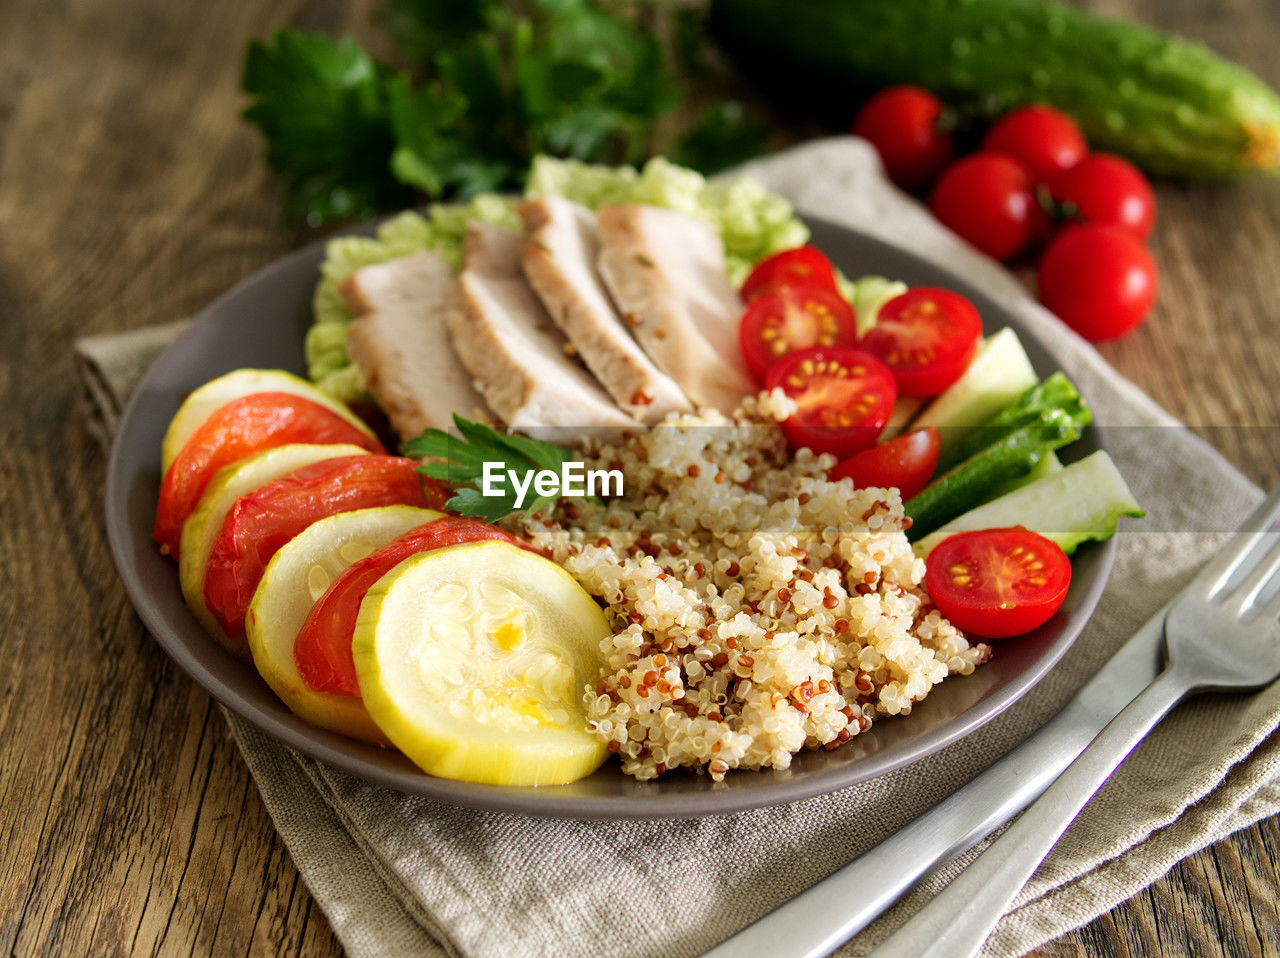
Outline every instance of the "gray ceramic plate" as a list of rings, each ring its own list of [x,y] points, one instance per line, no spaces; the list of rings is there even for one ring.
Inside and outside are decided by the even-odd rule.
[[[216,301],[151,368],[126,409],[110,456],[106,489],[106,524],[116,566],[141,618],[178,665],[223,704],[279,741],[369,782],[463,806],[569,818],[664,818],[726,813],[824,794],[921,760],[983,725],[1028,691],[1058,661],[1082,629],[1103,590],[1114,554],[1114,542],[1082,546],[1073,562],[1073,582],[1061,612],[1038,631],[1000,646],[994,660],[969,677],[947,680],[906,718],[884,720],[840,749],[799,754],[788,771],[733,772],[719,785],[703,775],[675,774],[647,783],[624,777],[614,760],[584,780],[565,786],[522,789],[469,784],[427,777],[401,756],[308,725],[288,711],[249,666],[229,655],[203,631],[182,603],[175,564],[159,555],[150,537],[160,477],[158,463],[162,435],[184,396],[204,381],[239,367],[304,369],[302,344],[324,247],[316,243],[270,266]],[[988,333],[1009,324],[1017,330],[1037,370],[1044,376],[1058,367],[1050,353],[1009,314],[967,283],[902,250],[836,225],[812,220],[813,242],[851,275],[877,273],[918,285],[945,285],[970,297],[981,311]],[[1063,458],[1076,459],[1100,448],[1092,429]]]

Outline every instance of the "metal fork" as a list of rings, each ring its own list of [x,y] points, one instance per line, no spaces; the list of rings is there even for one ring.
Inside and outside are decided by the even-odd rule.
[[[1280,677],[1280,595],[1267,595],[1280,570],[1280,532],[1271,527],[1280,499],[1278,489],[1254,516],[1267,516],[1266,529],[1237,533],[1169,607],[1164,626],[1166,668],[1092,742],[1027,811],[967,869],[879,947],[874,955],[919,958],[950,958],[976,954],[1009,905],[1083,807],[1146,734],[1186,695],[1206,691],[1238,691],[1258,688]]]

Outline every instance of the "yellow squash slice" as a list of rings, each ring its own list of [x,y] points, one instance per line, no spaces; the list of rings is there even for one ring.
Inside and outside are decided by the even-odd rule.
[[[279,370],[239,369],[210,381],[192,392],[181,405],[170,424],[162,441],[162,475],[167,472],[174,460],[195,431],[216,410],[230,402],[252,394],[268,392],[287,393],[303,397],[335,413],[369,436],[375,436],[368,426],[345,405],[298,376]]]
[[[331,583],[351,564],[412,529],[441,517],[441,513],[421,508],[400,505],[347,511],[316,521],[279,550],[269,562],[247,612],[246,631],[252,658],[264,680],[292,711],[310,723],[375,744],[389,744],[386,737],[371,720],[359,697],[319,692],[308,688],[299,672],[294,655],[295,639],[313,605],[325,592]]]
[[[210,482],[194,511],[184,524],[182,535],[183,546],[179,560],[179,580],[186,604],[200,622],[222,645],[238,655],[248,658],[249,652],[244,636],[228,636],[208,610],[204,601],[204,585],[207,562],[227,514],[237,498],[305,465],[335,457],[367,454],[366,450],[347,444],[286,444],[259,453],[221,469]]]
[[[357,677],[370,715],[396,746],[427,773],[444,778],[504,785],[548,785],[568,783],[594,771],[606,758],[605,744],[588,730],[582,693],[599,678],[601,640],[612,633],[597,603],[558,564],[507,543],[487,541],[458,545],[410,557],[387,573],[369,592],[361,606],[353,646]]]

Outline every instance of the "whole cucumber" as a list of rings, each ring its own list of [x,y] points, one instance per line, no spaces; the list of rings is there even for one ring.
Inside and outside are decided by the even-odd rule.
[[[1027,102],[1049,103],[1074,116],[1093,147],[1125,155],[1155,175],[1225,177],[1253,171],[1280,172],[1280,96],[1254,75],[1203,46],[1129,23],[1103,19],[1082,10],[1037,0],[711,0],[710,15],[712,34],[744,73],[766,90],[848,120],[863,94],[893,83],[913,83],[933,90],[953,105],[968,107],[992,117]]]

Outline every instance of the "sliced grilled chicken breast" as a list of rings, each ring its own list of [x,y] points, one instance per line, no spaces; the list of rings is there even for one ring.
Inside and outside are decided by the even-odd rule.
[[[743,306],[728,281],[722,243],[710,225],[675,212],[651,206],[627,204],[600,208],[596,214],[601,246],[599,265],[606,287],[635,336],[658,367],[668,374],[697,405],[731,412],[745,396],[757,390],[741,358],[736,327]]]
[[[348,355],[365,376],[369,390],[403,440],[416,436],[425,428],[450,428],[454,412],[474,420],[487,421],[493,419],[453,348],[445,316],[462,312],[461,291],[448,263],[435,252],[423,252],[357,270],[338,289],[357,317],[348,329]]]
[[[567,354],[568,341],[548,315],[524,277],[521,265],[522,234],[479,221],[468,224],[461,281],[465,313],[447,316],[457,353],[493,412],[510,426],[520,428],[553,427],[625,427],[636,423],[616,406],[590,374]]]
[[[525,276],[550,315],[570,341],[583,361],[624,412],[645,423],[656,423],[673,411],[689,411],[693,406],[673,379],[661,372],[626,329],[604,286],[597,266],[600,248],[595,216],[585,207],[561,197],[543,197],[523,202],[518,209],[527,230],[521,256]]]

